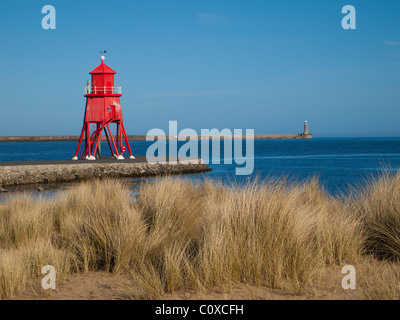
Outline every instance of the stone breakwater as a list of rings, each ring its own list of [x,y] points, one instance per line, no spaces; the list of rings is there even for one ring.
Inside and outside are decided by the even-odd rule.
[[[130,177],[135,178],[156,176],[185,174],[206,172],[212,170],[200,159],[190,159],[192,160],[181,161],[176,163],[170,162],[156,163],[154,164],[146,162],[102,162],[92,161],[94,162],[82,161],[77,162],[71,161],[61,161],[58,163],[54,161],[47,163],[45,161],[18,164],[18,162],[10,163],[2,163],[0,166],[0,186],[4,187],[14,185],[41,184],[54,184],[87,180],[95,178],[104,178],[108,177],[115,178]]]
[[[79,136],[0,136],[0,142],[65,142],[72,141],[74,142],[79,140]],[[255,140],[270,140],[293,139],[312,139],[312,134],[300,134],[256,134],[254,137]],[[215,136],[203,136],[200,135],[196,136],[179,136],[179,139],[184,140],[188,140],[191,138],[195,138],[199,140],[210,140],[217,137]],[[146,135],[128,135],[128,141],[146,141]],[[161,136],[156,139],[165,140],[173,140],[177,138],[176,136]],[[246,139],[246,135],[234,135],[232,139]],[[105,136],[101,136],[101,141],[107,141]],[[151,141],[155,139],[155,136],[149,136]],[[225,139],[222,135],[220,139]]]

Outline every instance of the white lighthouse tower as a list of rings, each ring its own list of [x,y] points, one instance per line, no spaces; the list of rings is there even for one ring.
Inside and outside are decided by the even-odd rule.
[[[304,130],[303,134],[305,135],[309,135],[308,127],[308,123],[306,120],[304,126]]]

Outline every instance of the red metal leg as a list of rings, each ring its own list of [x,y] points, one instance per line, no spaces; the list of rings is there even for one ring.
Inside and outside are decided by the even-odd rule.
[[[104,129],[104,130],[107,140],[111,153],[111,155],[114,155],[114,151],[111,144],[107,130],[106,126]]]
[[[123,134],[128,150],[131,157],[133,157],[132,153],[128,139],[124,126],[122,120],[121,122],[121,130]]]
[[[118,123],[119,130],[119,134],[120,144],[119,146],[121,155],[123,154],[122,150],[123,142],[123,136],[121,128],[120,123]]]
[[[120,128],[119,123],[117,123],[116,136],[116,145],[120,153],[122,154],[121,150],[122,152],[122,150],[119,145],[120,145]]]
[[[86,138],[86,142],[87,156],[90,157],[91,155],[91,143],[90,128],[89,123],[87,123]]]
[[[118,157],[119,155],[117,147],[116,147],[114,139],[111,131],[108,124],[107,123],[107,127],[110,133],[110,138],[111,136],[112,143],[116,151],[116,156]]]
[[[101,127],[100,129],[97,133],[96,137],[94,141],[95,141],[93,152],[93,155],[95,158],[96,154],[98,145],[101,138],[101,134],[103,129]],[[98,126],[99,128],[99,125]]]
[[[88,125],[89,124],[85,123],[85,148],[83,153],[81,157],[80,158],[80,159],[84,159],[88,154],[88,137],[87,139],[88,135]]]
[[[75,160],[77,158],[79,151],[83,138],[85,131],[85,129],[86,127],[84,123],[82,130],[79,140],[76,152],[74,156]]]

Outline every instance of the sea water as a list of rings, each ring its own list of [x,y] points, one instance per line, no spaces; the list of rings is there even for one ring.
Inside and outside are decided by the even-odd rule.
[[[213,164],[211,159],[209,166],[214,171],[201,174],[184,176],[195,181],[207,178],[218,179],[225,183],[235,182],[242,183],[257,177],[261,180],[271,177],[276,178],[284,177],[301,182],[317,176],[328,191],[333,194],[344,192],[351,186],[356,186],[371,175],[377,176],[385,170],[396,171],[400,169],[400,138],[396,137],[390,138],[316,138],[308,140],[254,140],[254,172],[249,176],[235,176],[235,170],[238,166],[233,160],[233,164],[224,164],[224,159],[220,159],[221,164]],[[77,142],[27,142],[25,143],[0,143],[0,161],[54,160],[64,160],[73,158]],[[146,155],[146,150],[153,142],[139,141],[131,141],[131,146],[135,155],[140,156]],[[102,143],[102,149],[105,153],[108,147],[107,143]],[[222,140],[220,155],[224,156]],[[186,142],[179,142],[180,146]]]

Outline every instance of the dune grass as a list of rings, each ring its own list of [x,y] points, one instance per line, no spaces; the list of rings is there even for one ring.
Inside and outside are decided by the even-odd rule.
[[[84,182],[56,195],[51,199],[34,199],[28,196],[12,197],[0,205],[0,298],[7,299],[23,292],[27,281],[34,276],[39,276],[43,265],[53,265],[57,271],[57,279],[59,286],[68,274],[104,271],[129,275],[132,285],[128,294],[134,299],[156,299],[164,294],[188,290],[198,291],[241,284],[287,289],[294,294],[302,294],[309,284],[329,266],[358,263],[366,256],[383,263],[397,263],[400,258],[400,175],[387,173],[378,179],[371,180],[345,197],[332,197],[325,191],[316,178],[302,184],[280,180],[253,181],[244,186],[226,186],[212,180],[197,184],[181,179],[166,178],[142,184],[135,198],[125,183],[115,180]],[[387,298],[398,297],[398,285],[379,291],[376,287],[377,277],[365,280],[364,298]],[[385,276],[385,279],[398,279],[398,273]],[[368,289],[373,281],[375,289]]]

